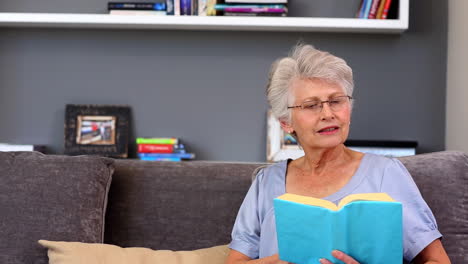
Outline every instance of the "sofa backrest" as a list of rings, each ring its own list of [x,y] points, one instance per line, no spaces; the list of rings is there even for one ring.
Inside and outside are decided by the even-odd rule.
[[[189,250],[230,243],[230,234],[238,210],[251,183],[252,173],[261,163],[238,163],[193,161],[189,162],[157,162],[133,160],[116,160],[114,164],[115,170],[109,194],[105,230],[105,243],[114,244],[125,247],[146,247],[156,249]]]
[[[198,161],[178,163],[148,162],[133,160],[116,160],[112,184],[110,190],[106,219],[105,242],[127,247],[138,246],[157,249],[187,250],[229,243],[231,230],[238,210],[251,183],[252,174],[256,168],[266,164],[256,163],[202,162]],[[434,212],[440,230],[444,236],[443,243],[453,263],[468,263],[468,157],[463,153],[446,151],[400,158],[413,177],[426,201]]]
[[[449,151],[446,151],[399,158],[411,174],[427,203],[432,210],[436,218],[439,229],[443,235],[442,242],[453,263],[468,263],[468,156],[461,152]]]

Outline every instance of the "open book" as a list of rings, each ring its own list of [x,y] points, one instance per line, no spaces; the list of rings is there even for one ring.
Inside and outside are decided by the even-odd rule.
[[[402,204],[394,200],[387,193],[376,193],[354,194],[347,196],[341,200],[338,206],[327,200],[287,193],[274,199],[274,204],[279,254],[281,260],[299,264],[319,263],[319,258],[326,258],[335,263],[344,263],[331,256],[331,250],[338,249],[355,258],[358,262],[375,264],[382,263],[402,263],[403,257],[402,224]]]

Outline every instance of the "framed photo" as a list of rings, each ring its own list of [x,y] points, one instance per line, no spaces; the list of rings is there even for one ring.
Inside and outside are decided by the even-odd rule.
[[[296,159],[304,155],[304,152],[297,142],[293,136],[283,131],[277,118],[268,110],[267,117],[267,162],[274,162],[291,158],[292,159]]]
[[[66,105],[65,122],[65,154],[72,155],[92,154],[104,156],[124,158],[128,157],[129,130],[130,120],[130,107],[126,106],[106,105]]]

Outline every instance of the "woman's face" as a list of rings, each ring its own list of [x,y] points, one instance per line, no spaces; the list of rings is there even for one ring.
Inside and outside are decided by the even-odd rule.
[[[300,144],[305,148],[319,149],[332,148],[344,143],[348,136],[351,116],[351,102],[347,99],[345,104],[339,110],[333,111],[328,103],[323,103],[321,110],[314,111],[306,108],[291,108],[291,123],[287,124],[283,123],[283,128],[287,131],[293,129],[296,133]],[[315,79],[296,79],[292,84],[290,88],[294,99],[290,106],[300,105],[305,102],[312,101],[326,101],[339,96],[346,96],[344,90],[337,84],[327,82],[323,80],[314,78]]]

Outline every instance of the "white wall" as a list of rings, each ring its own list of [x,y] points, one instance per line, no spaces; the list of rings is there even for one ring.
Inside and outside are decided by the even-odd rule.
[[[449,3],[448,28],[447,84],[446,125],[446,150],[461,150],[468,154],[468,14],[468,1],[464,0],[451,0]]]

